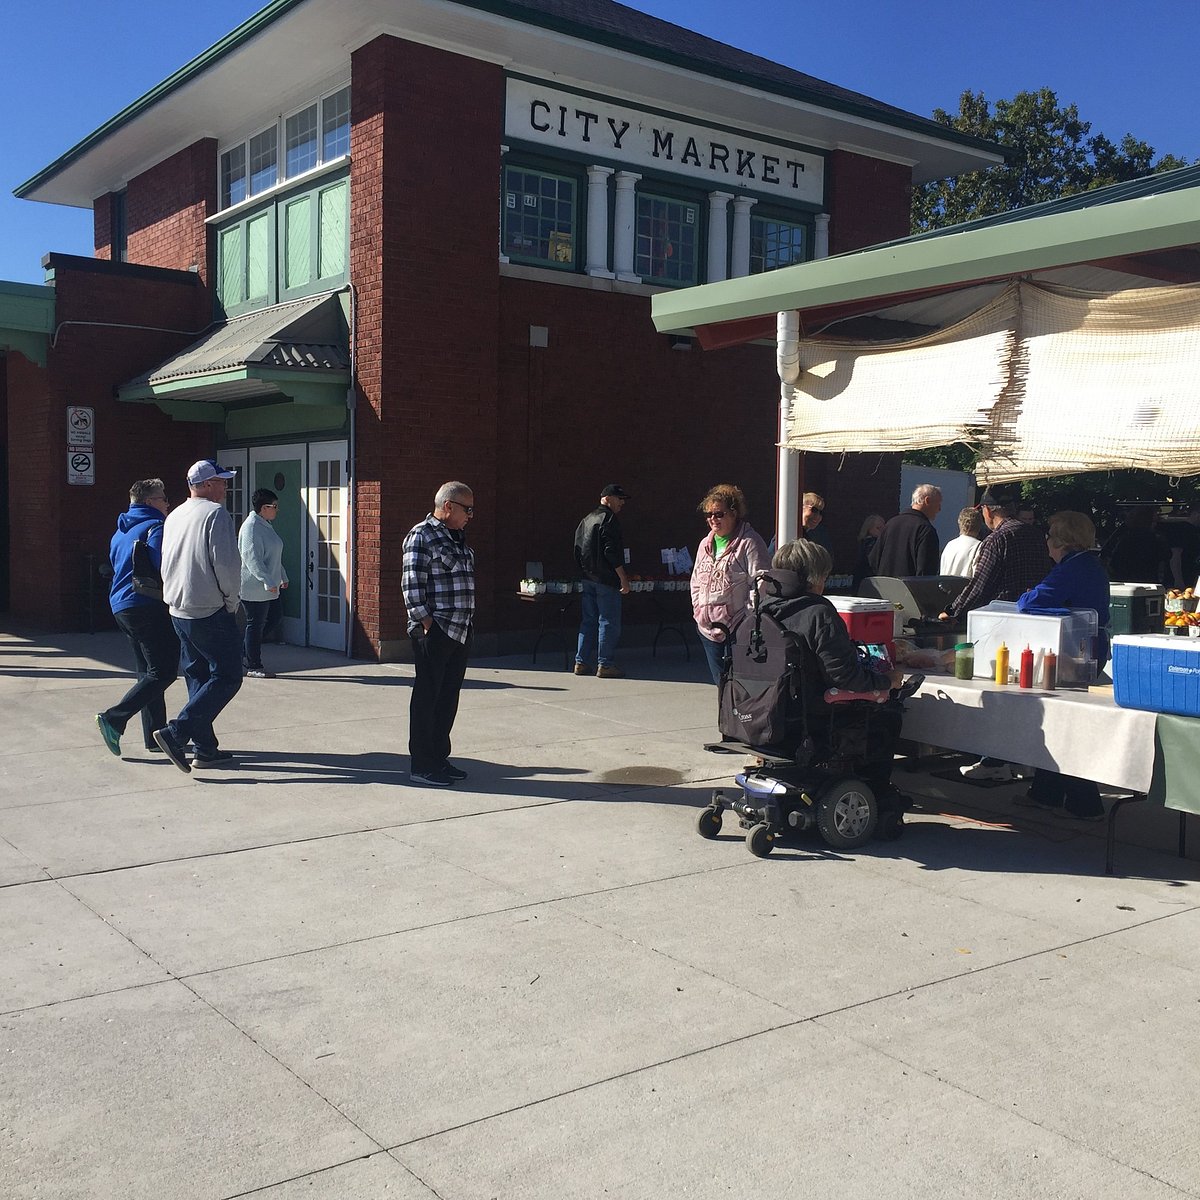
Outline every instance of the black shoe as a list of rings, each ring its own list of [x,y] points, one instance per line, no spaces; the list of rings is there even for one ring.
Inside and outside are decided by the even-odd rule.
[[[440,772],[454,782],[464,780],[468,777],[467,773],[447,762],[442,767]]]
[[[211,753],[203,753],[197,750],[193,753],[192,762],[193,767],[208,768],[227,767],[233,765],[236,761],[236,757],[233,753],[219,749]]]
[[[175,766],[185,774],[191,773],[191,768],[186,757],[184,749],[173,735],[168,726],[154,732],[153,737],[162,751]]]
[[[431,770],[427,772],[410,771],[410,781],[416,784],[429,787],[445,788],[453,786],[454,780],[442,770]]]

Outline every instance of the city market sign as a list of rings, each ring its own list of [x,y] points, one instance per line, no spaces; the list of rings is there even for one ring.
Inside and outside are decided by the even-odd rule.
[[[664,171],[701,180],[714,190],[742,189],[821,207],[824,201],[823,158],[817,154],[599,98],[579,94],[510,76],[507,80],[505,135],[511,139],[539,145],[548,151],[567,150],[602,161],[616,161],[632,168]]]

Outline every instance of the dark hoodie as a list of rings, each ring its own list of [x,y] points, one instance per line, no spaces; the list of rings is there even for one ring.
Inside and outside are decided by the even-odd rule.
[[[151,560],[156,569],[161,569],[162,540],[164,516],[158,509],[146,504],[131,504],[128,510],[119,516],[117,531],[110,542],[110,561],[114,571],[110,591],[110,606],[113,613],[137,607],[163,603],[158,600],[136,593],[132,585],[133,565],[132,558],[134,545],[145,532]]]

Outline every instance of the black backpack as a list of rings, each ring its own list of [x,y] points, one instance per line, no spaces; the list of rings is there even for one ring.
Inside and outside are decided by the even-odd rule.
[[[153,564],[148,543],[148,535],[157,523],[153,521],[144,527],[133,545],[131,557],[132,569],[132,587],[136,594],[152,599],[163,600],[163,584],[160,572]]]

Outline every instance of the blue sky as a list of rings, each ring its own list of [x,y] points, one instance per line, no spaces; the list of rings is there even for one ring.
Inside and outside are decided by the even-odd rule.
[[[934,0],[917,5],[896,0],[841,0],[835,4],[792,0],[758,0],[751,6],[720,0],[641,0],[636,7],[818,77],[927,116],[936,106],[954,110],[963,89],[982,91],[991,102],[1046,85],[1114,142],[1130,131],[1162,153],[1200,159],[1200,85],[1195,52],[1200,43],[1200,4],[1193,0],[1009,0],[1005,4]],[[20,115],[8,127],[0,156],[0,279],[41,283],[40,259],[46,251],[91,254],[91,213],[14,199],[11,190],[263,6],[262,0],[44,0],[7,5],[0,96],[1,110]]]

